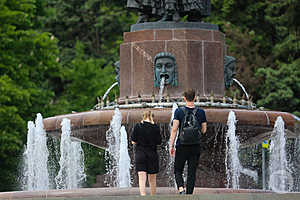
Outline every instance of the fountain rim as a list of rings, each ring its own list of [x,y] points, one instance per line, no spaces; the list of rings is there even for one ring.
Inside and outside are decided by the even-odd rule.
[[[76,128],[99,125],[109,125],[116,108],[118,108],[122,114],[122,123],[125,124],[140,122],[144,110],[152,109],[155,117],[159,123],[169,123],[171,118],[172,108],[173,103],[152,103],[148,104],[135,104],[112,106],[104,107],[103,109],[87,111],[56,116],[43,119],[45,131],[49,132],[57,130],[61,128],[61,122],[63,118],[67,118],[71,120],[71,128],[78,127]],[[206,114],[208,123],[219,123],[226,124],[229,112],[234,111],[238,119],[237,125],[251,125],[266,126],[270,127],[274,125],[277,117],[282,116],[287,128],[292,131],[300,126],[300,121],[292,114],[286,112],[274,111],[267,111],[255,109],[242,109],[236,105],[230,103],[231,107],[226,108],[218,106],[213,107],[209,106],[205,107],[200,102],[194,104],[206,111]],[[223,105],[220,103],[213,103],[210,105]],[[184,104],[178,103],[177,106],[183,106]]]

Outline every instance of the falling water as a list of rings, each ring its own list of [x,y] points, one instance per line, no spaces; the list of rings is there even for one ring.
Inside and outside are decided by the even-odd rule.
[[[300,191],[300,136],[298,136],[295,140],[295,145],[293,151],[293,160],[292,160],[294,172],[293,176],[294,178],[294,186],[293,191],[298,192]]]
[[[168,156],[169,160],[167,168],[167,174],[169,178],[170,176],[169,186],[175,186],[174,171],[173,169],[174,165],[174,157],[170,156]],[[170,133],[171,136],[172,124],[174,117],[175,111],[178,107],[179,106],[175,103],[173,103],[172,109],[172,113],[169,125]],[[169,143],[168,141],[166,148],[167,153],[169,154]],[[177,137],[176,139],[175,137],[175,143],[176,141]]]
[[[118,172],[118,177],[119,187],[130,187],[131,185],[130,168],[131,170],[131,162],[128,151],[128,146],[127,133],[124,126],[122,126],[120,132],[121,136],[120,143],[120,158],[118,164],[119,167]]]
[[[28,126],[27,145],[24,155],[25,166],[24,167],[24,189],[29,191],[36,190],[49,190],[49,179],[48,168],[47,164],[49,153],[47,147],[47,142],[46,133],[44,129],[42,115],[38,112],[35,123],[35,127],[33,122],[28,122]]]
[[[119,166],[118,166],[120,155],[120,130],[121,128],[122,116],[120,111],[117,107],[114,112],[114,115],[110,124],[110,128],[109,129],[106,133],[106,138],[108,149],[107,147],[106,157],[105,155],[106,160],[109,160],[107,167],[106,165],[107,172],[106,181],[105,179],[106,184],[110,186],[111,187],[118,187],[119,181],[118,183],[119,171]]]
[[[241,171],[240,168],[241,165],[238,156],[238,152],[239,146],[240,144],[238,139],[235,134],[236,129],[235,125],[236,123],[236,119],[235,115],[233,111],[230,111],[227,122],[228,130],[226,134],[226,151],[225,164],[226,168],[227,184],[227,188],[229,188],[230,181],[232,184],[232,188],[235,189],[239,189],[239,179]]]
[[[274,126],[273,133],[271,140],[270,150],[269,173],[270,174],[269,179],[269,188],[274,191],[277,192],[281,193],[282,192],[286,192],[290,191],[293,185],[293,179],[291,175],[286,156],[286,149],[285,151],[286,144],[286,140],[284,134],[284,122],[281,116],[279,116],[276,121]]]
[[[249,96],[248,93],[247,93],[245,88],[244,87],[237,79],[233,78],[234,81],[241,87],[243,91],[246,96],[247,100],[249,100]]]
[[[160,85],[159,98],[159,102],[163,101],[162,100],[164,87],[165,85],[165,77],[163,77],[165,76],[161,77]]]
[[[81,147],[81,143],[76,141],[72,142],[70,137],[71,131],[70,119],[63,118],[62,123],[61,122],[62,130],[60,148],[60,159],[59,161],[60,169],[57,176],[55,177],[56,187],[58,189],[71,189],[78,188],[83,181],[85,180],[86,176],[84,172],[84,155],[83,151]]]

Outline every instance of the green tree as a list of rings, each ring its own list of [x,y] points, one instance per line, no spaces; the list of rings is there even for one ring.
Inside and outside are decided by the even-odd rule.
[[[44,22],[44,28],[55,35],[60,40],[59,44],[61,51],[62,62],[67,65],[69,64],[76,54],[74,50],[77,40],[81,41],[85,47],[84,52],[87,55],[97,58],[106,58],[107,62],[103,64],[102,68],[111,61],[114,62],[118,60],[119,46],[122,40],[123,31],[129,31],[130,24],[134,23],[136,17],[133,13],[129,12],[124,8],[125,4],[121,1],[91,0],[86,1],[78,0],[46,0],[47,4],[47,15],[40,19]]]
[[[234,56],[237,60],[237,78],[242,82],[259,106],[263,106],[274,109],[298,113],[299,103],[296,103],[299,96],[296,95],[300,93],[298,86],[290,87],[287,83],[282,81],[283,75],[274,72],[276,71],[283,73],[287,77],[297,85],[298,78],[293,78],[299,76],[300,67],[295,67],[300,57],[299,22],[296,20],[299,15],[300,2],[296,0],[283,1],[279,0],[269,1],[266,0],[254,2],[249,0],[242,1],[232,0],[224,0],[222,1],[212,0],[213,11],[211,16],[207,18],[208,21],[218,24],[220,28],[226,35],[226,42],[228,46],[227,54]],[[280,107],[281,103],[278,98],[271,100],[269,94],[273,94],[280,90],[284,87],[290,88],[289,98],[284,97],[287,104],[294,105],[289,107]],[[269,85],[278,79],[280,83],[281,87],[275,88],[275,85]],[[264,79],[273,79],[269,81]]]
[[[44,33],[36,30],[32,21],[35,15],[35,0],[22,0],[14,1],[0,0],[0,115],[1,119],[0,134],[0,169],[3,173],[0,177],[0,191],[6,191],[15,189],[18,162],[16,157],[22,152],[26,135],[26,121],[31,120],[37,112],[47,113],[47,107],[54,95],[55,83],[55,79],[59,78],[60,65],[56,62],[58,54],[57,41],[50,33]]]
[[[101,67],[106,60],[103,58],[98,58],[100,59],[85,56],[84,51],[84,45],[78,41],[75,48],[76,52],[76,56],[70,63],[70,67],[66,68],[62,72],[64,86],[63,91],[56,99],[53,105],[52,104],[53,109],[51,114],[54,115],[58,113],[69,113],[72,111],[77,111],[75,112],[90,110],[97,102],[97,97],[102,96],[114,81],[114,69],[112,65],[108,66],[103,69]],[[110,98],[114,98],[115,93],[114,92],[110,94]]]
[[[300,72],[299,67],[300,63],[300,59],[298,59],[290,64],[278,62],[278,69],[266,68],[260,68],[257,73],[257,74],[265,79],[264,84],[258,88],[264,98],[258,100],[258,104],[265,106],[270,109],[283,111],[290,112],[296,115],[300,116]]]

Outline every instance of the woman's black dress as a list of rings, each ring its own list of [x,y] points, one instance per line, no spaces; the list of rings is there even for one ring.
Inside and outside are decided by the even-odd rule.
[[[145,121],[142,123],[137,123],[134,128],[131,138],[132,141],[136,142],[135,155],[135,163],[136,171],[144,171],[148,173],[149,174],[154,174],[158,173],[159,169],[159,158],[157,152],[157,145],[161,144],[161,140],[160,129],[158,125],[154,124]]]

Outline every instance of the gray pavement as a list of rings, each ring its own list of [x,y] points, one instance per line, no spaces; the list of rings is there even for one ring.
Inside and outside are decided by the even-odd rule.
[[[289,193],[281,194],[273,193],[269,191],[255,190],[251,190],[243,189],[237,190],[222,188],[195,188],[195,191],[193,195],[178,195],[176,190],[174,188],[162,187],[157,189],[157,195],[153,196],[148,195],[144,197],[139,196],[138,188],[84,188],[73,190],[59,190],[37,191],[26,191],[4,192],[0,193],[0,199],[11,200],[15,199],[18,200],[24,199],[27,200],[69,200],[101,200],[133,200],[137,199],[154,200],[158,199],[163,200],[180,200],[184,199],[189,200],[231,200],[280,200],[300,200],[300,193]]]

